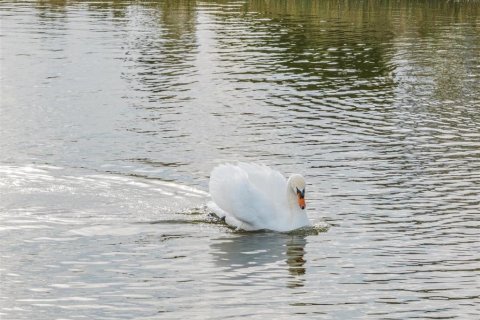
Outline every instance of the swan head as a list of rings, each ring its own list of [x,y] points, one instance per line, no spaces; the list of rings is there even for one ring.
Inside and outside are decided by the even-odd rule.
[[[305,186],[306,186],[304,178],[299,174],[293,174],[288,180],[288,186],[295,196],[299,207],[303,210],[306,206],[305,201]]]

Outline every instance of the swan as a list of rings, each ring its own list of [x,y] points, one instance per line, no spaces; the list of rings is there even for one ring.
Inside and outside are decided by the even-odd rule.
[[[264,229],[282,232],[289,231],[310,225],[306,212],[305,195],[305,179],[299,174],[292,174],[288,180],[279,172],[264,165],[240,162],[236,164],[222,164],[215,167],[211,173],[209,183],[209,190],[212,200],[208,204],[208,208],[220,218],[224,219],[227,224],[235,228],[250,231]]]

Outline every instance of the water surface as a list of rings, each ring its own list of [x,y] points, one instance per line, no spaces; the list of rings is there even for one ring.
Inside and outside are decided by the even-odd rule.
[[[480,218],[480,4],[476,1],[248,1],[1,1],[0,6],[1,84],[0,117],[0,315],[1,319],[223,319],[227,318],[324,319],[474,319],[480,317]],[[325,232],[284,234],[237,232],[212,219],[205,208],[209,171],[218,163],[238,160],[265,163],[287,174],[298,172],[306,176],[308,215]]]

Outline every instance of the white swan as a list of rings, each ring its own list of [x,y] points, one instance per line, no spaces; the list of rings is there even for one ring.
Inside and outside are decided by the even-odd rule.
[[[248,231],[253,230],[266,229],[283,232],[292,230],[306,226],[310,224],[305,211],[305,180],[300,174],[293,174],[287,181],[281,173],[266,166],[247,163],[239,163],[235,165],[231,164],[219,165],[212,170],[209,183],[209,189],[213,202],[209,202],[208,207],[221,218],[225,218],[225,222],[231,226]]]

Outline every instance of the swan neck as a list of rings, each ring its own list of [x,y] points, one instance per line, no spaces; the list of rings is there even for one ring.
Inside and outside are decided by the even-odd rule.
[[[293,189],[293,188],[291,185],[291,181],[289,178],[287,185],[287,190],[286,190],[288,202],[292,212],[298,206],[297,203],[297,196]]]

